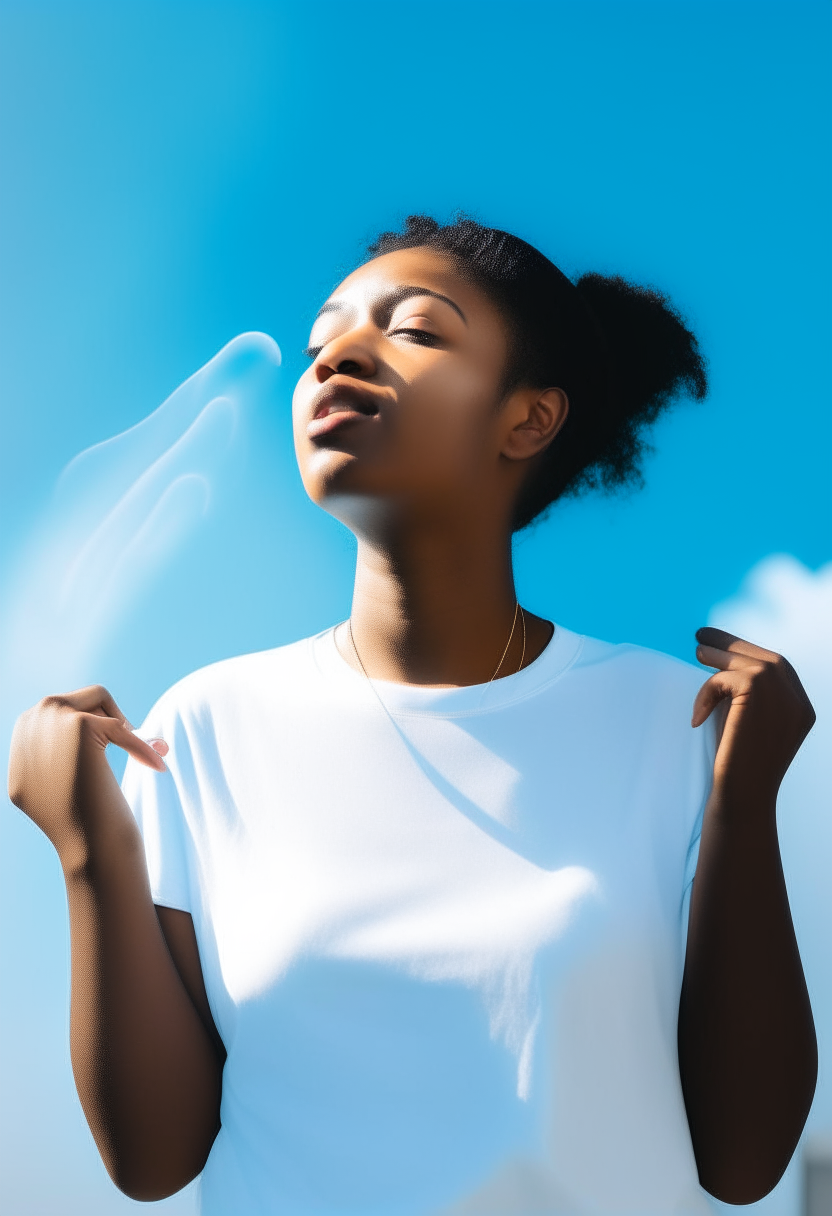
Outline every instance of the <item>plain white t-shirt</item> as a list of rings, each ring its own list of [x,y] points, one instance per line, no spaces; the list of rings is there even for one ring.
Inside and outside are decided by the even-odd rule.
[[[162,697],[138,732],[169,743],[166,774],[129,761],[123,787],[143,833],[154,901],[192,914],[211,1008],[228,1053],[223,1080],[221,1127],[200,1180],[204,1216],[580,1216],[666,1216],[710,1210],[697,1178],[679,1079],[676,1038],[686,908],[714,755],[714,729],[689,725],[701,670],[648,649],[597,642],[558,627],[542,656],[521,672],[485,685],[442,690],[368,680],[343,661],[331,630],[289,646],[219,662],[187,676]]]

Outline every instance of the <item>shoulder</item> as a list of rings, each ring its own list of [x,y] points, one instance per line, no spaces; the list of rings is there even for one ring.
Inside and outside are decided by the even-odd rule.
[[[271,698],[285,694],[307,680],[315,667],[311,645],[313,638],[305,638],[280,647],[222,659],[191,672],[171,686],[156,702],[145,720],[142,733],[148,728],[163,732],[177,726],[199,726],[245,702],[256,703],[265,696]]]
[[[633,754],[649,752],[655,773],[666,772],[668,765],[682,773],[694,774],[693,789],[705,788],[709,783],[717,743],[718,715],[714,714],[700,727],[693,729],[691,721],[693,706],[698,690],[710,674],[706,669],[653,649],[629,643],[613,644],[585,637],[570,673],[575,680],[569,700],[578,720],[591,723],[592,730],[605,739],[623,741]]]
[[[575,678],[597,689],[603,688],[606,694],[615,698],[625,696],[630,703],[645,699],[654,705],[671,702],[683,702],[689,705],[709,673],[702,668],[657,650],[630,643],[610,643],[589,637],[583,637],[579,652],[572,668]]]

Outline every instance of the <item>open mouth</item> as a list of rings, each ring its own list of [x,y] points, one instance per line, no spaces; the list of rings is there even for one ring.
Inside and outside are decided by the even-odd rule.
[[[314,438],[326,434],[338,427],[347,423],[378,415],[379,407],[372,393],[347,385],[334,385],[325,388],[320,395],[314,414],[307,427],[307,437]]]

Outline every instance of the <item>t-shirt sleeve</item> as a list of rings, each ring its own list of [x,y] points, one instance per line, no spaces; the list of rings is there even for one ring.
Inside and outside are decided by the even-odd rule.
[[[162,774],[129,757],[122,782],[122,791],[136,819],[143,839],[152,896],[155,904],[192,913],[191,888],[187,831],[179,790],[170,767]],[[169,742],[173,734],[163,728],[151,715],[136,733],[143,738],[163,737]]]

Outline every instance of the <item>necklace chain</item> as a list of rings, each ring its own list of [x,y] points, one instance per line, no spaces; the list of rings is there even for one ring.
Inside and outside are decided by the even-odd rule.
[[[525,658],[526,642],[526,633],[525,612],[517,600],[511,630],[505,648],[498,664],[488,683],[493,682],[504,662],[513,638],[516,626],[518,613],[520,614],[522,626],[522,649],[520,663],[516,672],[522,670]],[[354,638],[351,617],[347,621],[349,635],[352,648],[356,658],[366,679],[372,684],[358,650]]]

